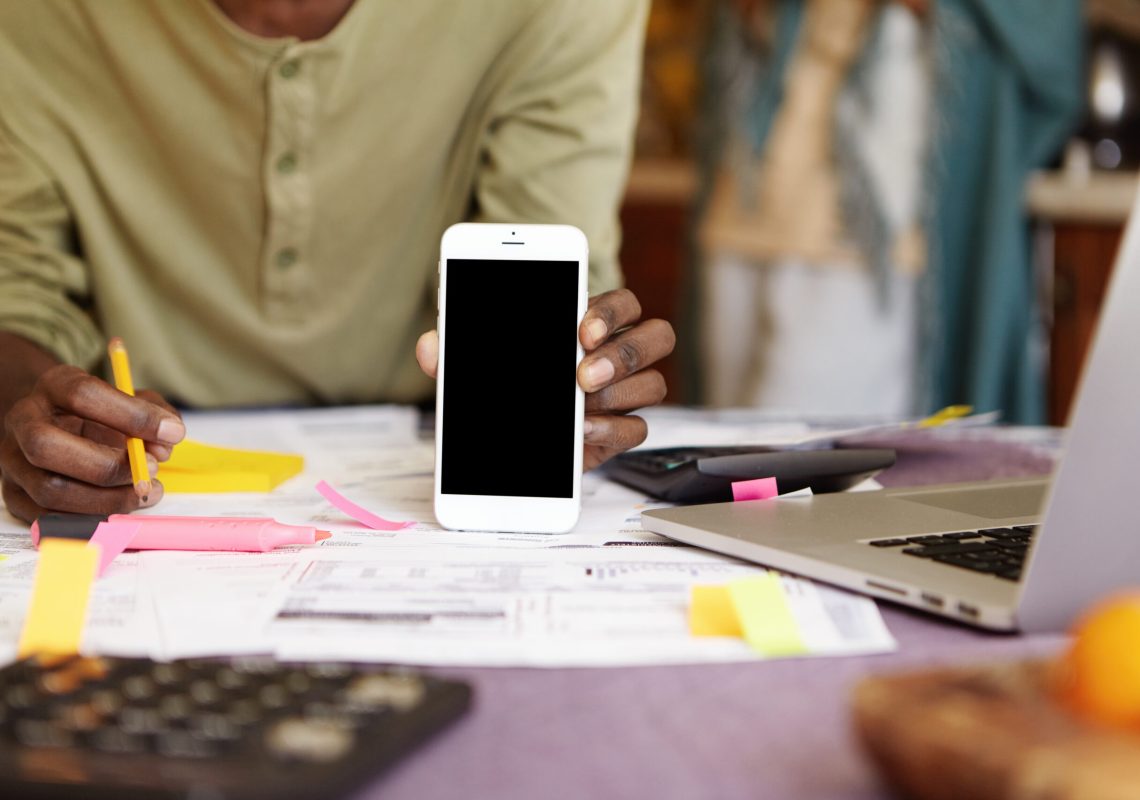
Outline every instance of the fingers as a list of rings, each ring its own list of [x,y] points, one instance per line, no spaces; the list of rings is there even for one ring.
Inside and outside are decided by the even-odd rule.
[[[58,511],[105,515],[130,512],[156,503],[162,498],[163,488],[159,482],[152,480],[152,488],[145,503],[140,500],[132,487],[108,489],[80,483],[56,474],[43,473],[43,480],[29,479],[28,475],[23,476],[29,483],[21,484],[5,471],[0,489],[6,507],[13,515],[29,523],[46,513]]]
[[[579,366],[577,377],[586,395],[584,468],[592,469],[617,454],[641,444],[647,436],[647,425],[643,419],[622,413],[659,403],[666,397],[666,384],[660,372],[650,366],[672,353],[676,340],[672,326],[664,320],[653,319],[638,323],[642,310],[637,298],[629,290],[617,290],[592,298],[578,333],[584,349],[589,353]]]
[[[175,408],[161,395],[151,390],[144,389],[136,392],[136,396],[147,401],[160,406],[176,416],[181,420],[181,413]],[[158,442],[144,441],[145,447],[148,453],[160,462],[169,460],[174,446]],[[89,423],[90,427],[98,423]]]
[[[416,357],[420,367],[426,375],[434,379],[437,375],[439,351],[439,340],[437,331],[431,330],[421,335],[416,345]]]
[[[622,448],[609,448],[587,445],[584,450],[583,465],[584,471],[589,471],[596,468],[624,451]]]
[[[13,516],[30,524],[46,511],[37,505],[12,481],[5,479],[0,484],[0,497],[3,501],[5,507]]]
[[[595,392],[653,364],[671,353],[676,341],[672,326],[664,320],[654,319],[642,323],[612,338],[598,348],[583,360],[578,369],[578,381],[586,392]]]
[[[622,412],[659,404],[665,399],[667,391],[666,383],[662,374],[654,369],[647,369],[586,395],[585,404],[586,414],[594,414],[601,412]]]
[[[169,457],[171,445],[182,439],[186,430],[177,412],[164,400],[150,391],[133,398],[74,367],[60,365],[44,372],[31,393],[14,404],[4,418],[3,438],[0,442],[0,482],[6,505],[14,515],[30,520],[46,510],[103,514],[122,513],[159,502],[164,491],[155,480],[144,502],[138,498],[125,447],[127,436],[138,436],[151,444],[146,461],[152,478],[157,472],[158,458]]]
[[[644,442],[647,435],[647,426],[644,420],[635,416],[589,416],[586,420],[586,431],[583,458],[583,469],[588,470],[593,469],[613,457]]]
[[[33,393],[43,396],[54,407],[84,419],[93,421],[126,435],[161,444],[175,445],[185,437],[185,427],[177,413],[140,397],[131,397],[78,368],[64,365],[49,370],[42,375]]]
[[[587,449],[594,447],[620,452],[635,447],[645,441],[648,431],[645,420],[636,416],[593,415],[585,418],[584,439]]]
[[[18,402],[9,413],[6,421],[9,433],[0,449],[3,453],[3,469],[5,475],[10,474],[27,489],[31,488],[25,479],[34,476],[36,480],[42,480],[41,474],[63,473],[82,482],[104,487],[132,486],[131,471],[125,448],[119,447],[108,446],[69,432],[66,428],[56,424],[50,413],[41,407],[41,402],[33,396]],[[152,473],[157,471],[157,462],[150,458]]]
[[[579,334],[583,347],[588,351],[594,350],[607,340],[612,334],[638,321],[641,315],[641,306],[635,295],[627,289],[619,289],[590,298],[588,309],[579,328]]]

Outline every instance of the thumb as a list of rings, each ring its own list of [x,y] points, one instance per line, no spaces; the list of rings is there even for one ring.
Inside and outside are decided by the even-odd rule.
[[[439,356],[439,340],[437,331],[431,330],[421,335],[416,344],[416,357],[420,367],[426,375],[434,379],[437,373]]]

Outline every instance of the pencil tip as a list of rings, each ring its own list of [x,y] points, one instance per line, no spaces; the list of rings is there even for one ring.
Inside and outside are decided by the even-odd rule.
[[[321,530],[317,530],[314,537],[315,541],[320,541],[331,538],[331,532]]]
[[[152,487],[150,481],[141,480],[135,483],[135,489],[136,493],[142,502],[146,503],[149,497],[149,493]]]

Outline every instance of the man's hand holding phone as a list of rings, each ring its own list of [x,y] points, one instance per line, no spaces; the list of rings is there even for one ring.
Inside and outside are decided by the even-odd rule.
[[[647,425],[643,419],[627,412],[659,404],[665,398],[667,389],[662,373],[651,366],[669,355],[675,346],[675,334],[669,322],[659,319],[641,320],[641,306],[632,291],[621,289],[593,297],[579,331],[579,337],[587,354],[578,369],[578,381],[586,393],[586,401],[584,470],[592,469],[614,456],[642,443],[647,435]]]
[[[579,329],[579,338],[587,354],[577,370],[578,382],[586,393],[583,469],[593,469],[610,458],[643,442],[647,434],[647,426],[644,420],[627,412],[661,403],[666,394],[666,386],[663,376],[653,365],[670,354],[675,346],[675,335],[671,324],[661,319],[641,320],[641,306],[634,294],[625,288],[592,297]],[[438,367],[439,344],[436,330],[421,335],[415,351],[423,372],[434,378]]]
[[[152,478],[159,462],[169,459],[172,447],[185,437],[185,427],[177,411],[156,393],[141,390],[134,398],[76,367],[57,365],[42,372],[30,392],[12,404],[3,418],[3,437],[0,443],[0,473],[3,500],[10,514],[29,522],[46,512],[55,511],[101,514],[124,513],[157,503],[162,497],[162,485],[155,480],[145,502],[135,493],[125,440],[133,436],[144,440]]]

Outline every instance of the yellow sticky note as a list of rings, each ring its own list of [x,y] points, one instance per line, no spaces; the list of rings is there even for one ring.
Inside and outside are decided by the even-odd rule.
[[[304,466],[304,458],[298,455],[217,447],[190,440],[185,440],[174,447],[171,458],[159,466],[158,479],[162,482],[166,492],[187,493],[269,492],[288,479],[300,473]]]
[[[727,586],[745,641],[754,649],[766,656],[785,656],[805,654],[808,650],[800,634],[798,625],[791,611],[778,574],[770,572],[765,576],[733,582]]]
[[[692,586],[689,614],[689,629],[692,636],[721,637],[741,637],[743,634],[728,587],[723,585]]]
[[[40,545],[31,601],[19,644],[19,654],[21,658],[36,654],[72,654],[78,652],[87,611],[91,588],[99,561],[101,549],[98,545],[90,545],[85,541],[45,538]]]
[[[922,428],[938,427],[950,421],[969,416],[972,412],[974,408],[970,405],[953,405],[942,409],[932,415],[925,418],[916,423],[917,427]]]

